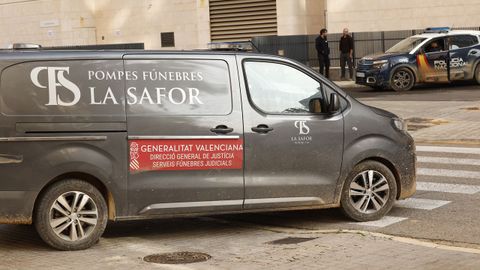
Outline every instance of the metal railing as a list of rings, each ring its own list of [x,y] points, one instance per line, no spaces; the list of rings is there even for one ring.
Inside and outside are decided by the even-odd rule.
[[[254,37],[252,41],[260,52],[269,54],[282,55],[296,60],[312,67],[318,67],[317,53],[315,47],[315,40],[318,35],[296,35],[292,36],[272,36]],[[407,37],[424,32],[424,29],[418,29],[414,30],[391,31],[369,32],[357,32],[351,33],[354,43],[354,51],[353,58],[354,65],[364,56],[380,52],[384,52],[397,43]],[[330,52],[331,67],[340,67],[340,59],[339,42],[342,34],[336,33],[334,34],[329,34],[327,39],[329,44]],[[456,30],[460,29],[465,30],[480,30],[480,27],[465,27],[463,28],[453,28]]]

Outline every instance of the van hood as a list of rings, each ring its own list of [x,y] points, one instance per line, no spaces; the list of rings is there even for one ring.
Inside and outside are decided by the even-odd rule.
[[[373,112],[379,115],[389,118],[399,118],[398,116],[388,111],[378,108],[370,106],[368,106]]]
[[[368,55],[362,58],[362,60],[374,61],[379,60],[387,60],[395,57],[407,55],[404,53],[378,53],[374,54]]]

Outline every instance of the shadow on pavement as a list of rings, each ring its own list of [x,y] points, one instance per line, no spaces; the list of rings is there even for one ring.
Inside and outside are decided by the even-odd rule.
[[[343,215],[339,209],[326,209],[322,210],[308,210],[275,212],[244,214],[231,214],[189,218],[170,218],[151,220],[146,220],[111,222],[109,223],[102,238],[113,240],[132,237],[146,239],[154,239],[182,237],[192,237],[218,234],[224,231],[234,231],[236,232],[258,230],[259,229],[249,226],[273,226],[291,228],[306,229],[319,226],[338,227],[336,224],[351,221]],[[11,251],[33,251],[37,252],[52,251],[56,251],[46,245],[37,234],[33,226],[25,225],[0,225],[0,250],[5,249]]]

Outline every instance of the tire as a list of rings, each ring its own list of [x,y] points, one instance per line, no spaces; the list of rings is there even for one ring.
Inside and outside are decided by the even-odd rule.
[[[100,192],[92,185],[84,181],[75,179],[68,179],[54,184],[45,191],[39,200],[34,215],[34,225],[39,235],[47,244],[56,249],[61,250],[80,250],[89,248],[98,242],[106,227],[108,220],[108,209],[104,198]]]
[[[390,81],[390,85],[393,90],[398,92],[407,91],[411,90],[413,87],[415,83],[415,78],[413,73],[410,69],[406,68],[399,68],[394,71],[394,72],[391,77]]]
[[[476,80],[477,84],[480,84],[480,64],[477,64],[475,71],[475,76],[474,76]]]
[[[365,161],[355,166],[353,170],[345,181],[341,196],[341,208],[346,215],[350,218],[357,221],[370,221],[380,219],[390,211],[396,199],[397,189],[395,178],[391,171],[384,165],[375,161]],[[369,179],[372,179],[372,185],[369,184]],[[373,185],[374,189],[371,188]]]

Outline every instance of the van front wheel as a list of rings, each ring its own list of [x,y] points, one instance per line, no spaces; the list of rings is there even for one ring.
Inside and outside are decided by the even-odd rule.
[[[396,199],[397,189],[395,178],[391,171],[384,165],[375,161],[367,161],[359,164],[354,168],[352,172],[345,181],[341,196],[341,207],[344,213],[349,217],[357,221],[369,221],[379,219],[391,210]]]
[[[92,185],[84,181],[73,179],[57,182],[50,187],[44,192],[37,205],[34,218],[34,224],[39,235],[47,244],[54,248],[61,250],[80,250],[88,248],[94,245],[99,239],[103,233],[107,224],[108,216],[107,206],[105,200],[99,191]]]

